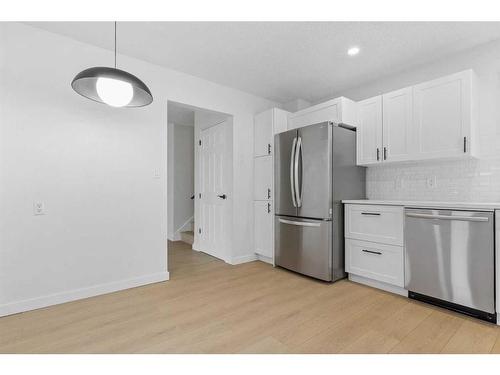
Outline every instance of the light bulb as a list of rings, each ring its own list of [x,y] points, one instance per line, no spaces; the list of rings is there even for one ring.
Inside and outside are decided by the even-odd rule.
[[[348,55],[350,56],[354,56],[358,54],[359,54],[360,50],[360,48],[356,46],[352,46],[354,47],[349,48],[347,52]]]
[[[122,107],[127,105],[131,102],[133,95],[133,88],[131,84],[127,82],[115,79],[103,77],[97,79],[96,85],[96,89],[99,96],[102,101],[107,104],[113,107]]]

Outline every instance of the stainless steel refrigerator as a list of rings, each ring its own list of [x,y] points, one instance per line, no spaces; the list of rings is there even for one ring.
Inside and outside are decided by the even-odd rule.
[[[344,264],[343,208],[341,201],[345,199],[365,199],[365,168],[356,166],[356,133],[354,128],[341,124],[324,122],[277,134],[275,140],[275,265],[325,281],[334,281],[345,277]]]

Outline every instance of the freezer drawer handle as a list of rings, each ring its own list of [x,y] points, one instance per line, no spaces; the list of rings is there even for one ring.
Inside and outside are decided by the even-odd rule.
[[[382,215],[380,213],[372,212],[361,212],[362,215],[378,216]]]
[[[379,255],[383,255],[382,254],[381,252],[374,251],[363,249],[362,250],[363,252],[368,253]]]
[[[479,222],[488,222],[490,218],[486,217],[475,217],[459,216],[437,215],[428,214],[410,213],[406,213],[407,218],[408,217],[418,218],[429,219],[450,220],[464,221]]]
[[[320,227],[320,223],[305,222],[291,221],[292,220],[279,219],[279,222],[285,224],[300,226],[311,227]]]

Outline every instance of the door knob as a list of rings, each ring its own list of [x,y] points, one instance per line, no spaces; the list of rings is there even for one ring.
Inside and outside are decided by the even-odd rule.
[[[227,198],[226,194],[221,194],[223,195],[218,195],[218,197],[222,199],[226,199]]]

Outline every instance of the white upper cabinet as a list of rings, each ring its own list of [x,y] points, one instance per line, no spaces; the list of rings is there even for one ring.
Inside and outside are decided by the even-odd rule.
[[[362,165],[367,165],[381,162],[382,155],[382,96],[379,96],[361,101],[357,103],[358,114],[357,141],[357,164]]]
[[[476,120],[477,96],[475,92],[475,75],[471,69],[431,81],[358,102],[358,124],[357,143],[358,165],[371,165],[390,162],[409,161],[444,158],[471,157],[477,154]]]
[[[287,120],[289,112],[277,108],[273,108],[258,114],[254,118],[254,157],[271,155],[273,151],[272,149],[274,144],[274,134],[276,134],[287,130]]]
[[[473,128],[474,124],[473,111],[474,102],[473,87],[474,73],[469,70],[417,85],[413,87],[414,103],[413,110],[414,122],[418,159],[442,158],[474,155],[473,144]]]
[[[383,142],[382,157],[383,161],[404,161],[411,160],[415,152],[415,139],[413,135],[413,113],[413,92],[411,87],[385,94],[382,96],[383,118]]]
[[[256,115],[254,119],[254,157],[264,156],[267,155],[271,155],[273,143],[273,114],[272,110],[270,110]]]
[[[327,121],[331,121],[356,126],[356,102],[344,97],[340,97],[304,109],[290,114],[288,118],[288,129],[292,129]]]

